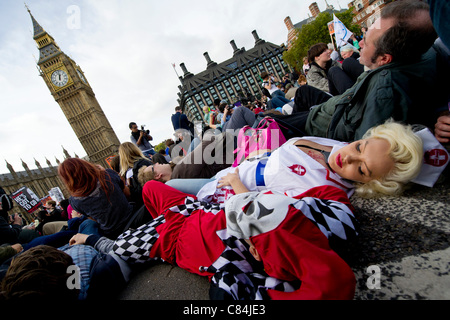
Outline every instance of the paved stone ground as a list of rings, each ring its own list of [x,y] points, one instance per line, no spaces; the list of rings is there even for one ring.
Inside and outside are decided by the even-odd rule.
[[[447,173],[445,179],[436,185],[433,189],[416,186],[397,199],[391,198],[372,200],[354,199],[353,203],[357,210],[357,215],[362,227],[359,242],[352,251],[356,253],[350,263],[358,280],[357,290],[354,298],[363,300],[372,299],[393,299],[397,300],[408,299],[426,299],[437,300],[450,299],[450,180]],[[368,289],[367,280],[370,276],[367,272],[367,266],[376,265],[381,269],[380,289]]]
[[[435,300],[450,300],[450,182],[449,169],[433,189],[416,185],[399,198],[366,199],[352,198],[360,225],[360,238],[348,250],[346,259],[354,271],[357,281],[355,300],[416,300],[420,299]],[[164,264],[156,264],[139,272],[133,277],[128,286],[118,298],[122,300],[208,300],[209,283],[206,278],[191,274],[180,268]],[[377,275],[367,269],[372,266],[380,271],[379,283],[373,280]]]

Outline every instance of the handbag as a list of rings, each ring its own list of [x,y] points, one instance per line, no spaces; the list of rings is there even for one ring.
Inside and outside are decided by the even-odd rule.
[[[233,167],[237,166],[249,156],[253,151],[268,149],[273,151],[287,141],[286,140],[277,122],[272,117],[266,117],[261,120],[256,128],[247,125],[240,129],[239,132],[237,142],[237,147],[233,152],[237,154],[234,162]]]

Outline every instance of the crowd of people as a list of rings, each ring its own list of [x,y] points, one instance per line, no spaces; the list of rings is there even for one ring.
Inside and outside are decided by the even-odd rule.
[[[357,235],[357,221],[350,200],[355,192],[361,196],[398,195],[422,170],[424,144],[412,125],[428,126],[440,143],[448,144],[450,136],[448,73],[449,69],[448,30],[442,29],[438,14],[450,8],[437,1],[404,0],[393,2],[384,8],[379,19],[368,29],[361,41],[342,47],[335,61],[327,44],[320,43],[311,47],[299,76],[286,74],[282,80],[267,72],[260,73],[264,98],[240,105],[218,100],[204,108],[205,119],[201,129],[196,127],[177,106],[171,119],[176,139],[168,139],[164,150],[153,151],[150,134],[131,122],[131,142],[123,142],[109,169],[78,158],[69,158],[60,164],[57,172],[70,193],[64,229],[40,234],[19,244],[17,237],[22,228],[18,217],[5,222],[16,235],[15,239],[2,237],[4,257],[0,269],[2,299],[33,299],[45,297],[56,299],[90,299],[111,297],[124,288],[136,268],[154,261],[163,261],[208,278],[211,284],[210,298],[218,299],[353,299],[356,282],[353,272],[340,253]],[[276,121],[287,141],[274,150],[255,150],[236,164],[237,132],[245,126],[255,127],[267,116]],[[0,224],[7,216],[11,199],[2,195]],[[48,216],[55,216],[54,202],[46,202]],[[75,279],[69,270],[74,264],[78,267]]]

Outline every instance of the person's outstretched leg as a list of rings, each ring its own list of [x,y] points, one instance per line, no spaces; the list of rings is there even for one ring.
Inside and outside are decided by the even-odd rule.
[[[354,81],[347,75],[345,71],[344,71],[339,67],[336,66],[329,69],[328,75],[330,94],[335,95],[339,95],[343,93],[348,89],[354,85],[355,81]]]
[[[355,83],[357,79],[364,71],[364,66],[357,60],[351,57],[345,59],[342,64],[342,69],[353,81],[353,83]]]
[[[186,196],[193,196],[182,192],[167,185],[161,182],[152,180],[154,181],[149,181],[144,185],[142,194],[145,206],[150,213],[153,218],[157,217],[163,213],[168,209],[174,206],[184,204]]]
[[[307,85],[303,85],[297,89],[295,95],[294,100],[294,104],[293,113],[305,111],[309,111],[311,107],[325,102],[333,96],[328,93],[311,86]]]

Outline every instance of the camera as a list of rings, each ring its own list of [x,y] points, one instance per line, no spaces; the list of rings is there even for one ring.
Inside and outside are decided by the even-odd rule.
[[[145,129],[145,125],[141,125],[141,131],[146,132],[144,133],[149,134],[149,130],[145,130],[144,127]]]

